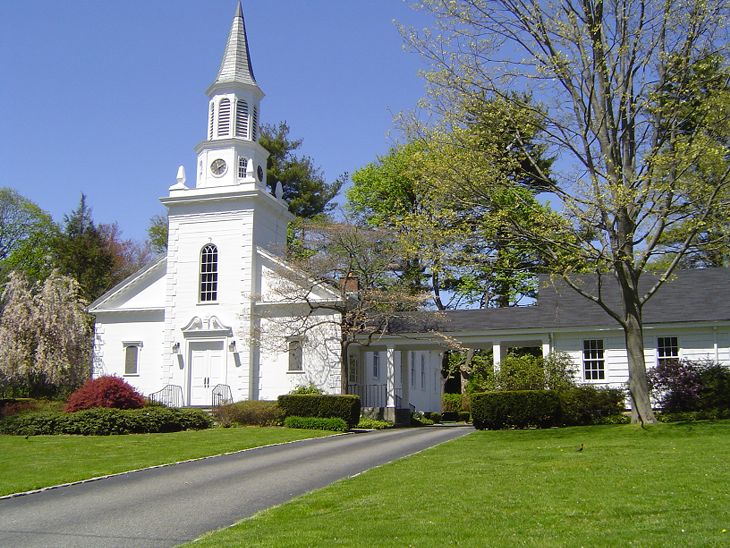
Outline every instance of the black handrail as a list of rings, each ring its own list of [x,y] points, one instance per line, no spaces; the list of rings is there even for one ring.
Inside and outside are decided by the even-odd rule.
[[[181,407],[183,404],[183,391],[181,386],[169,384],[164,387],[160,390],[149,395],[148,398],[151,402],[157,403],[171,407]]]

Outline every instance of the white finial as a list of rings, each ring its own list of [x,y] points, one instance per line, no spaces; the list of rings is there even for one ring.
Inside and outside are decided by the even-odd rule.
[[[280,181],[278,181],[275,190],[275,197],[280,200],[284,199],[283,198],[283,187]]]
[[[186,182],[186,176],[184,166],[180,165],[178,169],[176,180],[177,180],[177,183],[171,186],[168,190],[180,190],[187,189]]]

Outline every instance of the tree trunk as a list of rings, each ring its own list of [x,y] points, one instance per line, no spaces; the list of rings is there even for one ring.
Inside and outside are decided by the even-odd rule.
[[[348,393],[348,384],[349,376],[348,378],[349,358],[348,353],[350,342],[346,334],[342,334],[341,339],[341,386],[340,390],[343,395]]]
[[[648,387],[644,354],[643,331],[640,317],[632,311],[627,311],[624,330],[628,361],[629,379],[629,390],[632,408],[632,422],[642,424],[653,424],[657,422],[651,407]]]

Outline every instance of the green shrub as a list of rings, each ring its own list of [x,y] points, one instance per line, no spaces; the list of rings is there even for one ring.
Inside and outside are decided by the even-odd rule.
[[[226,427],[233,425],[258,426],[277,426],[282,424],[284,418],[284,414],[276,401],[258,401],[253,400],[237,402],[219,407],[213,410],[213,416],[220,425]]]
[[[33,412],[52,411],[62,411],[64,406],[64,402],[60,400],[39,399],[31,398],[12,398],[10,399],[0,399],[0,418]]]
[[[314,383],[310,382],[311,383],[304,385],[300,385],[288,393],[291,395],[303,395],[301,394],[310,395],[323,395],[324,391],[316,386]]]
[[[468,411],[460,411],[458,414],[458,419],[459,421],[468,422],[471,420],[471,413]]]
[[[599,388],[593,386],[586,385],[557,392],[560,402],[560,420],[563,425],[586,425],[597,424],[606,417],[622,414],[624,407],[625,394],[621,389]]]
[[[531,355],[524,355],[520,356],[508,355],[499,363],[499,369],[495,375],[497,390],[511,391],[528,390],[543,390],[546,386],[546,378],[542,363],[542,359]]]
[[[373,429],[378,430],[382,429],[391,428],[394,426],[392,422],[379,420],[366,417],[362,417],[356,427],[362,429]]]
[[[419,412],[412,412],[410,419],[410,426],[429,426],[434,424],[434,421],[430,419],[425,417],[423,413]]]
[[[521,390],[517,391],[496,391],[473,394],[471,400],[473,425],[478,429],[499,429],[507,427],[525,428],[530,427],[547,427],[557,424],[560,408],[558,395],[554,392],[543,390]]]
[[[338,417],[332,417],[328,418],[322,417],[309,417],[287,416],[284,421],[284,426],[288,428],[335,431],[342,432],[348,431],[348,425],[344,420]]]
[[[552,352],[546,357],[542,359],[542,365],[545,377],[545,389],[560,391],[570,389],[576,386],[575,380],[577,371],[577,368],[570,355],[564,352]]]
[[[657,418],[659,422],[667,423],[672,422],[692,422],[698,420],[715,420],[730,419],[730,409],[708,409],[706,410],[683,412],[662,412],[657,414]]]
[[[424,415],[427,418],[431,420],[435,423],[440,423],[442,418],[440,413],[436,412],[425,412]]]
[[[730,368],[724,366],[715,362],[702,363],[699,367],[699,376],[702,387],[699,398],[699,410],[705,410],[715,409],[722,410],[730,410]]]
[[[462,395],[460,394],[446,393],[442,395],[442,414],[451,413],[457,413],[462,410]]]
[[[154,407],[128,410],[109,408],[97,408],[73,413],[51,412],[31,413],[9,417],[0,421],[0,433],[15,435],[50,435],[63,434],[100,435],[171,432],[192,429],[204,429],[212,426],[212,419],[203,411],[191,409],[158,408]]]
[[[354,395],[325,395],[291,394],[279,396],[278,405],[283,411],[285,417],[293,416],[302,417],[318,417],[325,418],[338,417],[345,421],[350,429],[359,422],[361,406],[359,397]]]

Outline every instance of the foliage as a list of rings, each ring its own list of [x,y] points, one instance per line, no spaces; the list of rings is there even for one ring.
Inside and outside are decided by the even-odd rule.
[[[67,393],[81,385],[88,376],[90,367],[90,323],[78,284],[72,279],[53,272],[42,284],[32,288],[23,275],[13,272],[10,276],[2,294],[2,312],[0,316],[0,387],[13,395],[46,396]]]
[[[624,410],[625,404],[625,394],[623,390],[606,388],[601,388],[585,385],[562,390],[558,392],[560,408],[560,423],[564,425],[580,425],[603,424],[606,418],[621,414]]]
[[[464,422],[470,422],[471,420],[471,412],[469,411],[460,411],[458,414],[458,420]]]
[[[67,434],[90,435],[107,435],[172,432],[191,429],[196,430],[212,427],[212,419],[202,410],[152,407],[151,408],[131,409],[97,408],[71,413],[58,413],[50,412],[22,414],[0,420],[0,433],[5,434],[30,436]]]
[[[643,307],[670,277],[686,253],[701,243],[705,229],[728,217],[730,182],[728,129],[730,100],[725,37],[728,4],[722,0],[606,3],[596,0],[576,4],[568,1],[515,3],[504,0],[424,0],[418,5],[432,13],[437,31],[405,33],[410,45],[433,62],[435,70],[428,74],[431,108],[443,117],[444,134],[469,123],[460,105],[498,100],[506,102],[505,112],[538,111],[541,115],[518,125],[517,138],[502,150],[497,145],[503,137],[497,132],[483,132],[479,146],[463,139],[464,149],[474,152],[472,162],[464,164],[465,177],[444,180],[445,191],[469,204],[490,204],[505,189],[521,213],[504,215],[513,237],[532,246],[551,272],[561,275],[577,292],[599,304],[624,330],[629,358],[629,387],[635,421],[654,423],[647,385],[641,322]],[[511,152],[516,146],[535,169],[539,156],[521,136],[535,122],[537,142],[562,160],[552,167],[550,192],[559,205],[552,211],[535,205],[518,185],[508,183],[498,165],[512,163]],[[682,231],[669,262],[656,265],[659,282],[646,288],[639,283],[656,258],[667,252],[662,236],[679,227]],[[701,65],[715,53],[722,59],[721,77]],[[599,282],[593,288],[582,286],[576,272],[591,272]],[[620,298],[607,300],[603,285],[615,282]],[[533,95],[544,100],[537,108],[525,99]],[[483,154],[485,141],[492,144],[489,154]]]
[[[435,412],[424,412],[424,417],[431,420],[434,423],[441,423],[442,418],[441,413]]]
[[[471,415],[474,426],[478,429],[501,429],[507,427],[525,428],[530,427],[547,427],[555,425],[559,419],[560,413],[560,401],[557,393],[545,390],[520,390],[506,391],[476,393],[471,396]]]
[[[571,389],[576,386],[575,380],[577,372],[577,368],[570,355],[564,352],[552,352],[546,357],[542,358],[542,365],[545,376],[545,388],[558,391]]]
[[[348,431],[348,424],[342,419],[338,417],[332,417],[328,418],[322,417],[310,417],[288,416],[284,420],[284,426],[287,428],[316,430],[324,430],[342,432]]]
[[[442,396],[442,414],[451,413],[457,413],[462,410],[462,395],[460,394],[444,393]]]
[[[279,407],[276,401],[247,400],[218,407],[213,410],[213,416],[218,424],[225,427],[233,425],[258,426],[280,426],[283,420],[283,412]]]
[[[301,394],[320,395],[324,394],[324,391],[316,386],[315,384],[310,382],[309,384],[301,385],[289,392],[289,394]]]
[[[143,407],[145,403],[144,397],[140,394],[130,385],[121,378],[112,376],[102,376],[88,381],[70,396],[64,410],[71,413],[93,408],[135,409]]]
[[[157,214],[150,219],[147,231],[148,239],[147,241],[153,252],[160,254],[166,252],[168,243],[168,221],[167,216]]]
[[[302,140],[292,140],[289,136],[290,128],[286,122],[281,122],[277,125],[262,125],[259,142],[269,153],[267,164],[267,181],[273,192],[279,182],[283,188],[283,197],[288,203],[290,212],[299,217],[311,218],[332,210],[334,206],[333,200],[346,180],[347,174],[342,175],[332,182],[327,183],[321,169],[315,166],[313,159],[308,156],[298,156],[296,152],[302,144]]]
[[[418,427],[419,426],[430,426],[434,424],[434,421],[431,419],[426,417],[423,413],[419,412],[412,412],[410,416],[410,425]]]
[[[305,417],[318,417],[327,418],[338,417],[345,421],[350,429],[359,423],[360,415],[360,400],[358,396],[348,395],[316,395],[306,394],[304,395],[281,395],[278,399],[278,405],[283,411],[286,417],[292,416]]]
[[[660,408],[667,413],[677,413],[716,409],[730,409],[730,369],[718,363],[710,361],[670,360],[665,360],[649,371],[648,375],[651,388]]]
[[[513,355],[508,355],[499,363],[499,369],[495,374],[495,382],[498,390],[514,391],[517,390],[544,390],[546,386],[545,372],[542,366],[542,362],[541,358],[526,354],[521,356]]]
[[[359,422],[356,426],[356,428],[361,429],[369,429],[380,430],[394,427],[394,424],[392,422],[379,420],[367,417],[361,417]]]
[[[33,412],[50,411],[56,412],[63,410],[65,402],[58,400],[52,400],[28,398],[15,398],[11,399],[0,399],[0,419],[11,416]]]
[[[730,408],[712,408],[710,409],[696,411],[674,412],[662,412],[658,414],[659,421],[664,423],[679,422],[694,422],[700,420],[719,420],[730,419]]]

